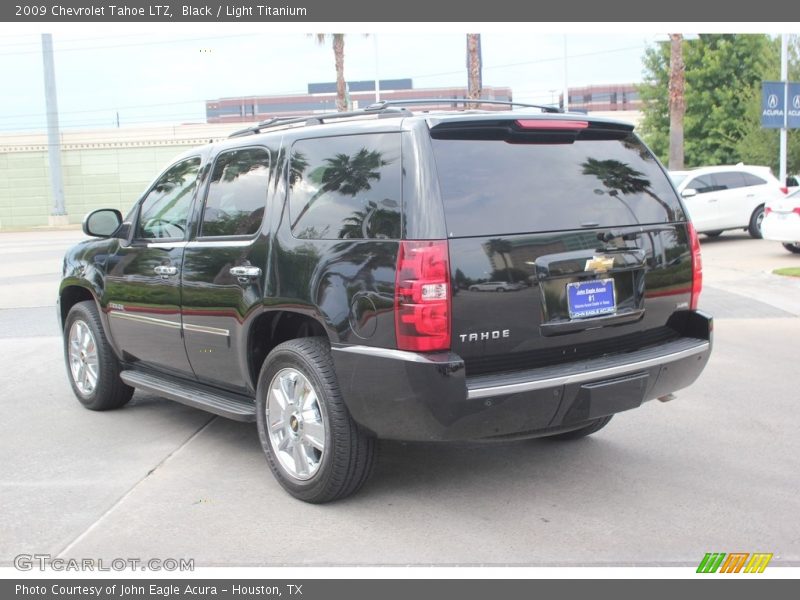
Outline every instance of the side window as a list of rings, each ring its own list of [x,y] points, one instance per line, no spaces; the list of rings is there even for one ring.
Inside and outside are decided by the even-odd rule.
[[[257,232],[261,225],[266,206],[270,156],[265,148],[254,147],[234,150],[220,154],[214,164],[203,214],[200,235],[204,237],[213,236],[236,236],[251,235]]]
[[[399,239],[402,195],[401,180],[401,142],[399,133],[355,135],[301,140],[295,143],[292,150],[289,183],[289,210],[292,232],[297,238],[316,239]]]
[[[161,176],[142,202],[135,236],[140,239],[183,239],[193,194],[201,161],[199,156],[176,163]]]
[[[696,177],[688,183],[686,187],[689,189],[696,189],[698,194],[706,193],[714,191],[718,189],[716,186],[713,176],[709,175],[705,175]]]
[[[743,173],[745,181],[745,185],[748,186],[763,185],[767,183],[764,179],[750,173]]]
[[[745,180],[741,172],[730,171],[732,172],[723,172],[715,174],[714,178],[722,190],[730,190],[740,188],[745,186]]]

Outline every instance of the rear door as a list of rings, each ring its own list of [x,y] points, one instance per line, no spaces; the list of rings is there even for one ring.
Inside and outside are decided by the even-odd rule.
[[[719,198],[716,208],[718,213],[717,217],[720,228],[733,228],[746,226],[749,222],[752,211],[747,209],[746,198],[748,191],[743,173],[738,171],[724,171],[713,174],[720,189],[716,194]]]
[[[244,391],[248,389],[249,371],[245,325],[255,307],[261,303],[264,293],[267,241],[260,231],[267,206],[268,185],[270,178],[270,153],[265,147],[254,146],[221,152],[214,160],[198,220],[197,237],[187,245],[184,256],[182,274],[182,311],[186,351],[198,379],[209,384]]]
[[[430,130],[449,240],[452,287],[452,350],[465,359],[468,375],[524,369],[635,349],[679,335],[666,325],[674,311],[688,308],[692,274],[685,213],[661,165],[627,127],[584,123],[574,126],[568,122],[563,130],[526,128],[517,124],[459,129],[457,125]],[[506,281],[514,291],[496,292],[481,291],[486,281]]]

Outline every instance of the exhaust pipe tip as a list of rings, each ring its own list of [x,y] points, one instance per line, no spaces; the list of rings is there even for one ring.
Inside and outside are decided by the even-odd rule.
[[[676,397],[674,394],[670,393],[669,394],[656,398],[661,402],[668,402],[675,399]]]

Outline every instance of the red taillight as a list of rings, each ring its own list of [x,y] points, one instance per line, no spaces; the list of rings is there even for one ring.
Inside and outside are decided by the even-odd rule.
[[[575,130],[586,129],[589,121],[571,120],[537,119],[523,119],[515,121],[519,127],[526,129],[551,130]]]
[[[800,215],[800,207],[797,207],[793,208],[792,212],[796,214]]]
[[[448,246],[446,239],[433,241],[401,241],[399,249],[396,282],[395,319],[397,345],[400,350],[421,351],[446,350],[450,348],[450,292]]]
[[[689,240],[691,248],[692,266],[692,290],[690,300],[690,309],[693,310],[697,309],[699,301],[699,297],[702,290],[702,262],[699,238],[692,223],[688,223]]]
[[[772,211],[771,207],[767,206],[766,208],[765,206],[765,216],[770,214],[770,213],[774,211]]]
[[[788,187],[782,186],[781,188],[780,186],[780,191],[784,194],[788,194]]]

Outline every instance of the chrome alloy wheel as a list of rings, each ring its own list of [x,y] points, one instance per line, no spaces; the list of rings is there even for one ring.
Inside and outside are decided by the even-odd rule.
[[[96,388],[98,380],[99,367],[96,341],[88,325],[83,320],[76,320],[71,326],[69,334],[69,364],[72,378],[80,393],[85,396],[89,396]]]
[[[317,394],[307,377],[295,368],[285,368],[276,373],[269,385],[266,406],[266,420],[271,447],[274,454],[287,474],[298,480],[308,480],[318,471],[325,451],[325,441],[326,425]]]

